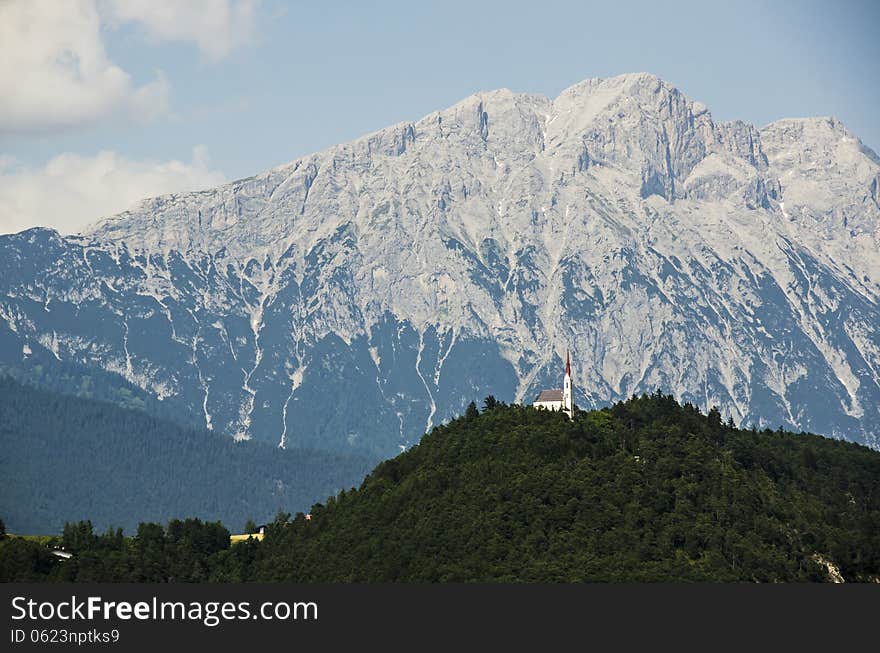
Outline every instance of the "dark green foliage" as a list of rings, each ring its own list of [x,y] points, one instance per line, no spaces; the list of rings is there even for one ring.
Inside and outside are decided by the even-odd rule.
[[[116,405],[123,408],[143,411],[153,416],[189,426],[199,426],[199,420],[183,403],[172,398],[160,400],[116,374],[95,368],[90,368],[70,362],[53,359],[46,361],[28,358],[17,365],[8,365],[0,362],[0,378],[8,377],[28,386],[56,394],[96,400]]]
[[[0,541],[0,582],[37,582],[51,579],[53,574],[57,572],[58,567],[49,549],[40,543],[17,537],[8,537]]]
[[[92,549],[97,544],[97,536],[94,534],[92,522],[87,520],[76,523],[65,523],[62,536],[62,547],[67,551],[74,553],[78,553]]]
[[[135,411],[122,409],[106,403],[53,394],[0,377],[0,476],[3,480],[0,511],[13,533],[58,533],[66,520],[90,519],[96,528],[121,527],[132,533],[140,521],[164,521],[183,514],[240,525],[253,515],[265,522],[281,507],[305,509],[314,501],[360,480],[374,462],[360,458],[306,450],[284,451],[266,443],[240,442],[203,430],[191,429]]]
[[[657,395],[633,399],[604,410],[580,413],[573,423],[560,414],[516,406],[497,408],[436,428],[411,450],[379,465],[359,489],[338,496],[313,513],[313,521],[298,520],[263,542],[254,577],[262,580],[321,581],[743,581],[810,581],[827,577],[813,558],[817,553],[834,562],[849,581],[880,575],[880,454],[861,446],[814,436],[743,431],[725,425],[714,411],[707,417],[691,406],[680,407],[671,396]]]
[[[721,425],[721,414],[719,408],[716,406],[712,406],[708,413],[707,418],[709,422],[710,427],[716,428]]]
[[[736,429],[666,395],[633,397],[608,409],[579,413],[573,422],[562,414],[503,404],[436,428],[412,449],[377,466],[359,488],[342,492],[311,508],[312,519],[280,512],[267,527],[265,539],[222,547],[220,532],[179,538],[186,529],[142,524],[135,539],[120,541],[112,532],[90,541],[88,527],[70,526],[71,536],[92,543],[91,549],[46,571],[36,553],[25,555],[20,544],[7,553],[8,542],[0,545],[1,573],[48,579],[267,581],[323,582],[596,581],[817,581],[829,579],[817,556],[833,562],[848,581],[868,581],[880,577],[880,454],[859,445],[809,435]],[[99,576],[78,558],[115,560],[117,546],[126,552]],[[20,569],[6,559],[13,558],[34,568]]]
[[[47,546],[25,538],[11,537],[0,545],[0,582],[18,582],[46,580],[68,582],[197,582],[209,580],[211,568],[218,565],[219,555],[230,548],[230,533],[218,522],[206,522],[196,519],[170,521],[165,529],[156,524],[141,524],[134,538],[124,538],[119,530],[109,530],[102,535],[95,534],[89,521],[65,525],[61,545],[64,551],[75,554],[66,561],[55,557]]]

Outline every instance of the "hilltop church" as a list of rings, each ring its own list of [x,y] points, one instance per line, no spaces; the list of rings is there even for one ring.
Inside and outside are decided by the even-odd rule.
[[[563,389],[558,389],[542,390],[532,405],[537,408],[543,408],[549,410],[556,411],[561,410],[567,414],[570,419],[573,419],[573,392],[571,376],[570,357],[567,350]]]

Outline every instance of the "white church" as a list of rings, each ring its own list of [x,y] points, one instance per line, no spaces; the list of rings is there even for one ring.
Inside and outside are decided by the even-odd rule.
[[[573,419],[573,391],[571,375],[570,357],[567,351],[563,389],[556,389],[542,390],[532,405],[537,408],[541,408],[554,411],[561,410],[567,414],[570,419]]]

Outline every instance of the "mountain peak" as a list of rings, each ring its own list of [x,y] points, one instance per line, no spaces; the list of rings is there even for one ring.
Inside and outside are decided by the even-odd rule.
[[[592,78],[584,80],[565,89],[555,98],[554,103],[561,103],[567,107],[579,99],[597,97],[610,104],[616,101],[625,101],[629,99],[637,99],[642,102],[655,100],[659,97],[666,97],[670,95],[683,95],[677,88],[656,75],[648,73],[631,73],[605,78]]]
[[[503,88],[475,93],[453,105],[414,122],[408,121],[389,126],[345,144],[336,145],[254,176],[209,190],[146,199],[129,211],[103,218],[86,229],[85,233],[116,241],[125,240],[137,248],[184,249],[191,247],[215,247],[210,234],[216,226],[225,232],[242,224],[236,217],[240,209],[227,203],[248,189],[256,189],[260,195],[299,186],[309,187],[318,171],[353,164],[374,167],[378,156],[398,157],[413,150],[415,156],[432,156],[427,150],[446,149],[454,141],[473,147],[491,149],[497,165],[503,158],[501,149],[531,152],[530,156],[538,156],[552,144],[554,153],[578,148],[585,132],[595,127],[606,132],[608,124],[629,115],[636,119],[673,110],[672,120],[682,124],[706,113],[705,107],[688,99],[672,86],[655,75],[645,72],[585,80],[566,89],[554,101],[540,94],[519,93]],[[224,201],[222,220],[204,222],[204,212],[216,213],[216,202]],[[627,143],[626,149],[642,150],[645,143]],[[145,236],[144,231],[163,232],[160,238]],[[279,242],[276,233],[267,242]],[[655,119],[648,117],[642,122],[649,123]],[[146,224],[141,218],[151,216]],[[579,154],[569,152],[576,160]]]
[[[638,88],[643,88],[655,89],[660,87],[672,90],[674,87],[655,74],[644,72],[628,73],[610,77],[603,77],[589,78],[576,83],[563,90],[559,96],[575,92],[600,88],[614,88],[623,91],[632,90]]]
[[[772,122],[760,129],[761,139],[768,156],[787,173],[794,167],[810,172],[811,177],[821,176],[826,182],[843,174],[849,177],[849,181],[864,186],[872,185],[880,174],[880,157],[847,128],[842,121],[833,116],[787,118]]]
[[[522,401],[539,387],[557,387],[560,364],[553,353],[571,348],[578,404],[592,405],[660,387],[707,409],[715,402],[738,421],[789,425],[876,444],[880,441],[880,360],[877,349],[880,295],[880,167],[834,118],[781,121],[759,130],[743,121],[715,122],[708,110],[654,75],[642,73],[581,82],[553,99],[501,89],[478,94],[413,122],[403,122],[246,179],[204,191],[154,198],[91,229],[87,240],[70,238],[39,250],[27,272],[10,262],[39,248],[4,240],[6,297],[0,301],[0,323],[23,335],[5,350],[20,364],[22,351],[42,342],[51,360],[92,361],[161,396],[180,396],[216,430],[283,443],[312,438],[389,451],[388,431],[395,428],[401,447],[469,402],[477,388]],[[377,415],[374,426],[366,426],[343,405],[325,411],[321,390],[328,385],[365,388],[358,410]],[[61,311],[59,294],[93,321],[63,326],[51,322]]]
[[[771,134],[775,132],[780,132],[792,139],[799,139],[805,136],[812,137],[841,137],[856,138],[841,121],[834,116],[819,116],[784,118],[771,122],[761,128],[760,132]]]

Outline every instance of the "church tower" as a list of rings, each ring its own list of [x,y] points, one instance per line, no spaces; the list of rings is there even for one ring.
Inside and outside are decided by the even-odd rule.
[[[563,392],[563,403],[562,410],[566,412],[569,417],[573,419],[573,393],[570,360],[569,352],[567,350]]]
[[[546,389],[541,391],[532,404],[536,408],[545,410],[556,411],[563,411],[570,419],[574,419],[573,404],[573,389],[570,360],[570,355],[567,349],[563,389]]]

